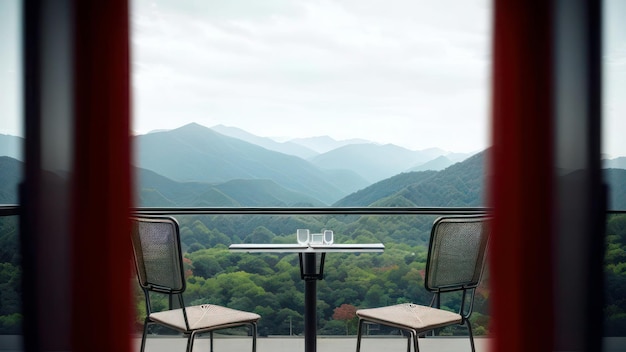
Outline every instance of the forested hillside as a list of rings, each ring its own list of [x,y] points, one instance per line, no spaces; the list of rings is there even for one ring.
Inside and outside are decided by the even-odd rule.
[[[302,333],[303,287],[295,254],[251,254],[230,252],[226,247],[233,243],[296,243],[295,232],[297,228],[307,228],[315,232],[327,229],[335,230],[335,241],[339,243],[385,243],[385,252],[380,254],[333,254],[327,256],[325,279],[319,282],[319,334],[355,334],[355,319],[342,320],[334,313],[345,304],[358,308],[405,302],[428,303],[428,296],[423,287],[423,273],[430,230],[435,216],[398,215],[394,216],[322,215],[260,215],[256,216],[222,215],[218,216],[176,216],[181,226],[181,238],[188,277],[187,304],[210,302],[257,312],[262,315],[259,332],[263,335],[288,334],[290,324],[296,334]],[[407,172],[379,182],[352,194],[336,203],[340,207],[397,206],[457,207],[484,205],[485,185],[487,178],[484,152],[440,171]],[[143,204],[166,206],[297,206],[304,195],[283,188],[268,180],[231,180],[221,183],[177,182],[147,170],[139,170],[137,174],[143,187],[138,194]],[[626,336],[626,215],[612,215],[607,218],[606,293],[605,323],[607,335]],[[0,218],[0,333],[15,333],[20,331],[21,317],[21,274],[18,241],[17,216]],[[22,163],[14,159],[0,157],[0,193],[9,203],[17,199],[17,187],[21,174]],[[610,169],[605,171],[605,178],[611,189],[611,207],[624,209],[626,170]],[[476,335],[488,333],[488,306],[489,290],[487,285],[479,289],[473,323]],[[143,302],[138,294],[136,298],[138,327],[142,321]],[[59,176],[49,173],[51,180],[62,182]],[[457,296],[446,304],[452,305],[459,301]],[[393,330],[381,330],[380,333],[391,334]],[[444,334],[455,334],[450,330],[444,330]]]
[[[486,170],[486,156],[487,152],[484,151],[469,158],[464,161],[453,165],[437,173],[431,178],[420,183],[411,185],[397,193],[395,196],[404,198],[417,206],[464,207],[486,206],[486,203],[484,198],[486,185],[488,181]]]
[[[626,210],[626,170],[622,169],[604,169],[604,178],[609,188],[608,193],[608,203],[607,205],[608,209],[621,210]]]
[[[186,250],[185,259],[188,276],[188,289],[185,299],[189,303],[211,302],[254,311],[262,315],[259,332],[264,335],[289,333],[289,323],[296,334],[303,333],[303,284],[295,254],[250,254],[229,252],[227,245],[237,242],[295,242],[294,228],[309,228],[313,230],[328,228],[335,229],[337,242],[383,242],[386,246],[385,252],[380,254],[335,254],[327,256],[325,278],[318,283],[319,317],[320,334],[355,334],[355,321],[333,319],[335,310],[345,304],[357,307],[368,307],[403,302],[428,302],[428,296],[423,287],[423,274],[426,252],[425,244],[433,217],[407,216],[390,217],[384,221],[383,217],[313,216],[280,216],[258,217],[228,216],[206,217],[179,216],[183,244]],[[626,215],[615,215],[608,218],[607,227],[605,331],[608,336],[626,336]],[[17,217],[0,218],[0,333],[16,333],[20,331],[21,317],[20,261],[17,238]],[[484,286],[478,292],[473,325],[478,335],[488,332],[488,286]],[[138,330],[142,321],[143,303],[138,291],[136,298]],[[390,329],[379,333],[394,333]]]
[[[0,217],[0,334],[16,334],[21,332],[22,313],[21,264],[18,231],[18,216]]]
[[[454,162],[447,157],[442,155],[434,159],[422,164],[412,168],[407,171],[425,171],[429,170],[438,171],[442,170],[454,164]]]
[[[354,193],[342,199],[333,205],[335,206],[342,207],[353,207],[368,206],[380,200],[393,195],[405,188],[411,185],[418,184],[434,176],[437,172],[433,171],[424,171],[422,172],[411,172],[403,173],[378,182]]]
[[[403,173],[379,182],[352,194],[335,203],[336,206],[393,206],[416,207],[472,207],[485,206],[484,192],[487,180],[485,172],[485,152],[481,152],[459,163],[453,165],[441,171],[424,171]]]
[[[604,314],[605,320],[604,324],[605,336],[626,336],[626,215],[622,214],[620,215],[612,215],[607,217],[606,242],[607,244],[605,256],[605,295]]]
[[[226,182],[213,184],[198,182],[177,182],[149,170],[135,168],[137,180],[136,184],[140,185],[136,190],[136,202],[140,207],[238,207],[281,206],[285,207],[296,206],[325,206],[322,202],[310,196],[284,188],[270,180],[231,180]]]
[[[10,157],[4,156],[0,156],[0,204],[18,204],[18,193],[17,188],[23,173],[23,163]]]

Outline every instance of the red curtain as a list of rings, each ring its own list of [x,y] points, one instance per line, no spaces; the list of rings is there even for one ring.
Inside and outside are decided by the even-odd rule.
[[[493,351],[515,352],[520,351],[552,351],[552,258],[553,136],[552,47],[551,1],[495,0],[494,15],[492,109],[493,114],[491,167],[490,204],[494,211],[493,238],[490,254],[492,263],[490,276],[492,308]]]
[[[130,84],[129,63],[129,15],[127,0],[109,0],[105,1],[74,1],[74,70],[75,158],[73,188],[74,219],[73,224],[73,308],[72,343],[74,351],[130,351],[130,324],[134,319],[131,307],[130,225],[128,221],[131,204]]]

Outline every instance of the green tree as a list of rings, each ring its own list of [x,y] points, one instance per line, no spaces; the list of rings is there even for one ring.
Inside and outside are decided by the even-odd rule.
[[[187,254],[187,256],[193,264],[193,275],[206,278],[210,278],[224,271],[219,261],[216,257],[214,251],[202,250]]]
[[[263,226],[259,226],[254,229],[254,231],[244,239],[244,243],[272,243],[273,238],[276,236],[272,231]]]
[[[374,307],[383,306],[388,304],[388,297],[382,287],[377,284],[373,284],[369,289],[366,294],[363,304],[368,307]]]

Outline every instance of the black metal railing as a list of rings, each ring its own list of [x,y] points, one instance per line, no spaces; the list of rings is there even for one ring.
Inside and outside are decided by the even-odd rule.
[[[132,212],[149,215],[224,215],[228,214],[235,215],[462,215],[483,214],[488,212],[490,208],[480,207],[417,207],[413,208],[403,207],[141,207],[139,208],[134,208]]]
[[[4,205],[0,205],[0,217],[8,216],[12,216],[19,215],[20,213],[21,208],[19,205],[13,204],[8,204]]]

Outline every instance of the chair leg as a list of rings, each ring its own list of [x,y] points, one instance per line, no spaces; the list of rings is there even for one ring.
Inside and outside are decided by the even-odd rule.
[[[467,325],[469,333],[469,337],[470,341],[471,349],[472,352],[475,352],[475,346],[474,342],[472,329],[470,321],[467,318],[465,321]]]
[[[193,348],[194,340],[196,335],[196,331],[194,331],[189,334],[189,335],[187,343],[187,347],[186,351],[188,352],[192,352]]]
[[[418,338],[418,334],[417,331],[411,331],[410,334],[411,338],[412,336],[414,348],[414,352],[419,352]]]
[[[257,344],[256,345],[257,329],[257,325],[256,323],[252,323],[252,352],[256,352],[256,348]]]
[[[145,347],[147,335],[147,331],[149,323],[147,317],[144,322],[143,332],[142,335],[142,339],[141,343],[140,352],[144,352],[145,351]]]
[[[361,319],[360,318],[358,323],[357,338],[357,343],[356,352],[360,352],[361,340],[362,328],[363,324],[363,320]]]
[[[407,337],[407,352],[410,352],[411,350],[412,334],[413,333],[409,333]]]

